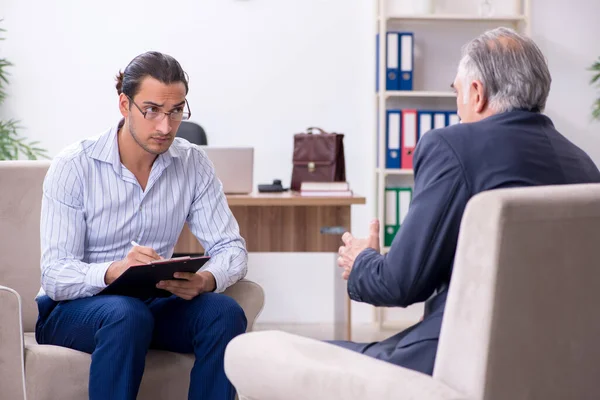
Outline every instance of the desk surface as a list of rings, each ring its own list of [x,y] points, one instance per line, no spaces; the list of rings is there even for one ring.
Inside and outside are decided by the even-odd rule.
[[[229,206],[347,206],[357,204],[366,204],[366,198],[357,195],[351,196],[336,197],[332,196],[303,196],[296,192],[284,192],[282,193],[255,193],[240,195],[236,195],[232,194],[226,195]]]
[[[365,198],[360,196],[344,197],[313,197],[301,196],[296,193],[286,192],[282,193],[255,193],[244,195],[226,195],[228,204],[239,225],[241,235],[245,238],[248,251],[255,252],[337,252],[341,242],[341,234],[351,228],[351,205],[366,204]],[[175,247],[175,253],[181,254],[200,253],[204,251],[199,243],[191,233],[186,224]],[[335,228],[334,233],[327,232],[327,228]]]

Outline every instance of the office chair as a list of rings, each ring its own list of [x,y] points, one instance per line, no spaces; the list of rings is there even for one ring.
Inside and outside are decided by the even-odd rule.
[[[193,122],[187,121],[182,121],[179,128],[177,133],[177,137],[183,138],[187,140],[191,143],[199,145],[207,145],[207,136],[204,129],[198,124]]]
[[[194,122],[186,121],[181,121],[178,131],[176,136],[188,140],[190,143],[198,145],[207,145],[207,136],[205,130],[198,124]],[[181,253],[174,253],[172,257],[189,256],[200,256],[205,255],[202,253],[197,254]]]

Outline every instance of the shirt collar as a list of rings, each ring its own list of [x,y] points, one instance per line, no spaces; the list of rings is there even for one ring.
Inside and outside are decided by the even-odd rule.
[[[103,133],[91,148],[90,157],[97,160],[111,164],[116,173],[121,174],[121,168],[122,166],[119,153],[118,140],[118,133],[124,123],[124,119],[121,119],[118,124],[110,128],[107,132]],[[166,168],[171,164],[173,157],[179,157],[179,155],[172,144],[166,152],[158,156],[154,164],[162,170]]]

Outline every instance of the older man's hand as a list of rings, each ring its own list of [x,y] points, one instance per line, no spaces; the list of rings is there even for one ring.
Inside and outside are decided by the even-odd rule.
[[[353,267],[356,257],[364,250],[368,248],[373,248],[378,252],[380,251],[379,240],[379,232],[380,226],[378,220],[373,220],[370,225],[368,238],[362,239],[355,238],[350,232],[345,232],[342,238],[344,245],[339,248],[339,256],[337,262],[339,267],[343,268],[342,278],[347,280],[349,277]]]

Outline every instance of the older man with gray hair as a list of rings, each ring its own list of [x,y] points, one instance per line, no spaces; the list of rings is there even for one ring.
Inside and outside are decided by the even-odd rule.
[[[428,374],[432,374],[462,216],[469,199],[480,192],[509,187],[600,182],[600,172],[588,155],[558,132],[549,118],[543,114],[551,83],[551,76],[543,54],[532,40],[506,28],[499,28],[483,34],[466,45],[452,86],[456,93],[458,113],[462,123],[429,132],[420,139],[414,157],[414,197],[407,215],[387,254],[381,255],[379,247],[379,221],[372,221],[370,238],[358,239],[347,233],[343,236],[344,246],[340,247],[338,262],[344,278],[348,279],[348,293],[352,299],[378,306],[403,307],[426,300],[425,315],[421,322],[381,342],[371,343],[333,342],[345,347],[373,357]]]

